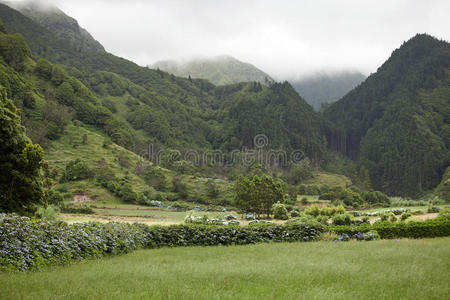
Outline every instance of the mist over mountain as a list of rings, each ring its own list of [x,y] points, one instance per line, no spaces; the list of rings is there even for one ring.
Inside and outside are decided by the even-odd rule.
[[[321,105],[326,103],[330,104],[338,100],[366,79],[366,76],[359,72],[344,71],[336,73],[325,73],[315,74],[298,79],[289,80],[292,85],[301,96],[317,111],[321,108]]]
[[[14,8],[51,32],[57,37],[66,41],[78,51],[105,51],[104,47],[96,40],[91,35],[88,31],[81,27],[75,19],[67,15],[61,10],[55,6],[41,2],[26,1],[22,2],[10,2],[6,1],[2,3]]]
[[[240,61],[231,56],[225,55],[206,58],[198,58],[189,60],[179,61],[172,60],[160,61],[150,66],[150,68],[157,69],[157,68],[177,76],[197,78],[205,79],[216,85],[223,85],[244,82],[249,82],[253,81],[265,84],[273,81],[270,76],[251,64]]]

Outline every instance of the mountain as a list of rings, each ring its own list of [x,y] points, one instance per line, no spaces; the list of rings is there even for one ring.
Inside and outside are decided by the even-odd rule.
[[[78,51],[104,51],[104,47],[90,35],[90,33],[80,26],[76,20],[68,16],[62,11],[56,7],[47,4],[28,1],[23,2],[4,2],[8,5],[21,12],[21,13],[51,32],[57,37],[66,41]]]
[[[288,83],[274,83],[270,87],[253,82],[222,86],[215,86],[205,80],[177,77],[162,71],[141,67],[127,60],[102,51],[86,51],[74,48],[69,39],[56,35],[19,12],[5,5],[0,5],[0,17],[9,33],[21,33],[30,47],[33,58],[46,69],[56,69],[59,77],[56,88],[68,81],[62,92],[68,92],[70,100],[60,103],[73,109],[78,120],[84,123],[96,126],[102,130],[120,145],[137,152],[150,141],[166,148],[191,149],[220,149],[229,151],[246,146],[251,146],[255,135],[262,133],[266,134],[272,145],[291,151],[295,149],[303,151],[308,155],[316,157],[325,150],[324,136],[322,132],[322,119],[292,88]],[[84,94],[72,96],[71,90],[76,93],[80,89],[75,81],[80,82],[91,96],[84,100],[79,98]],[[105,114],[112,120],[105,122],[101,114]],[[243,114],[244,105],[250,115]],[[39,59],[44,57],[50,64]],[[49,76],[54,76],[52,71]]]
[[[336,149],[359,161],[361,165],[369,170],[374,187],[392,194],[416,195],[437,185],[450,161],[450,43],[419,33],[394,51],[389,59],[373,74],[365,81],[326,110],[324,115],[337,126],[336,132],[329,134],[329,144]]]
[[[210,58],[199,58],[181,62],[170,60],[157,62],[149,67],[155,69],[160,69],[177,76],[186,77],[199,78],[208,80],[216,85],[223,85],[244,82],[250,82],[254,81],[266,84],[273,81],[268,75],[251,64],[242,62],[230,56],[223,55]]]
[[[318,74],[295,80],[289,80],[292,85],[301,96],[317,111],[320,109],[322,104],[330,104],[338,100],[366,79],[366,76],[359,72],[344,71],[333,74]]]

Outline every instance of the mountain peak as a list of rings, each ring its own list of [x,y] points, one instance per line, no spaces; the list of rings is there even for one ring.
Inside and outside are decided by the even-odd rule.
[[[99,42],[94,39],[88,31],[81,27],[75,19],[65,14],[64,12],[54,5],[38,1],[24,1],[22,2],[2,2],[5,4],[15,9],[54,34],[58,38],[67,42],[78,51],[105,51],[104,47]]]
[[[172,60],[158,61],[149,68],[157,68],[181,77],[186,77],[190,76],[196,78],[206,79],[217,85],[222,85],[243,82],[256,81],[264,84],[269,81],[273,81],[270,76],[251,64],[243,62],[229,55],[217,55],[219,56],[207,57],[200,57],[187,60],[182,60],[178,61]]]

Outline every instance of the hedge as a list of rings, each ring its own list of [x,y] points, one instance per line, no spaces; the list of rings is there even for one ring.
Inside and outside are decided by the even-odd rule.
[[[70,224],[60,221],[48,221],[40,219],[32,219],[9,214],[0,214],[0,268],[26,270],[48,265],[66,263],[75,260],[98,258],[111,254],[117,254],[126,253],[139,248],[154,248],[168,246],[200,246],[223,245],[241,245],[265,242],[282,242],[309,241],[317,239],[325,228],[319,224],[312,225],[302,224],[291,224],[287,225],[271,224],[244,226],[179,225],[165,226],[148,226],[143,224],[113,223],[88,223]]]
[[[344,234],[353,235],[359,232],[363,233],[371,231],[377,231],[381,239],[404,238],[428,238],[450,236],[450,217],[439,217],[437,218],[421,222],[417,221],[405,222],[398,222],[394,223],[385,221],[381,222],[377,222],[372,225],[366,224],[358,226],[329,226],[327,231],[331,231],[337,234]]]

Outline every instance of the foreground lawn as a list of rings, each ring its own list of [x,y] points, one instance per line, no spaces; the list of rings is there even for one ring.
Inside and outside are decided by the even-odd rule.
[[[142,250],[126,255],[60,267],[52,267],[40,272],[18,273],[0,273],[0,299],[28,298],[33,299],[158,299],[162,298],[181,299],[309,299],[313,298],[328,299],[380,299],[448,299],[450,294],[450,238],[436,239],[339,243],[327,242],[268,244],[226,247],[166,248],[152,250]]]

